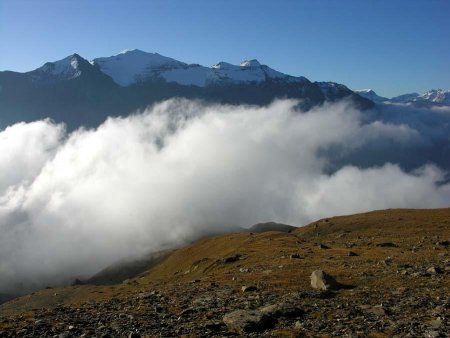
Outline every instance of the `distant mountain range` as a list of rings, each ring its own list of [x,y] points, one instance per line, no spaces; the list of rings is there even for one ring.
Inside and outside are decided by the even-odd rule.
[[[381,102],[394,103],[399,103],[414,104],[417,106],[422,106],[439,105],[446,106],[450,105],[450,90],[434,89],[428,91],[422,94],[415,93],[405,94],[398,96],[394,97],[390,99],[377,95],[372,89],[355,90],[355,92],[359,95],[377,103]]]
[[[301,108],[307,109],[327,101],[333,102],[345,98],[352,99],[359,108],[364,109],[373,107],[373,102],[355,93],[344,85],[331,82],[313,82],[301,76],[297,77],[281,73],[255,60],[244,60],[237,66],[222,61],[210,67],[206,67],[196,64],[189,64],[155,53],[149,53],[138,50],[127,50],[115,56],[96,58],[90,62],[76,53],[56,62],[48,62],[38,69],[23,73],[8,71],[0,71],[0,127],[19,121],[29,121],[49,117],[58,122],[65,122],[70,129],[82,126],[97,126],[109,116],[125,115],[162,100],[177,97],[203,100],[217,103],[265,105],[277,98],[301,99]]]
[[[65,122],[70,131],[81,126],[94,127],[100,124],[109,116],[127,115],[162,100],[177,97],[202,100],[216,103],[265,105],[277,98],[300,99],[300,108],[307,109],[325,102],[333,102],[345,98],[352,100],[359,109],[368,109],[381,102],[402,103],[410,103],[416,105],[450,105],[450,91],[432,90],[424,94],[407,94],[389,99],[379,96],[371,89],[354,91],[342,84],[331,82],[312,82],[305,77],[288,75],[261,64],[256,60],[244,60],[238,65],[222,62],[207,67],[196,64],[189,64],[155,53],[149,53],[137,49],[124,51],[115,56],[98,58],[88,61],[76,53],[58,61],[45,63],[42,67],[29,72],[22,73],[10,71],[0,71],[0,128],[21,121],[31,121],[48,117],[58,122]]]

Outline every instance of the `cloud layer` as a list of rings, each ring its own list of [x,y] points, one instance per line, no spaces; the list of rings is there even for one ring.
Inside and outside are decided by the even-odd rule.
[[[397,165],[388,163],[362,168],[337,161],[375,149],[429,145],[430,137],[414,126],[377,119],[370,119],[344,102],[320,107],[306,113],[300,113],[294,109],[296,101],[278,101],[267,107],[203,105],[197,102],[171,99],[141,113],[124,118],[109,119],[95,130],[79,130],[67,135],[64,128],[47,120],[13,125],[0,133],[0,276],[0,292],[14,292],[66,281],[71,278],[87,276],[120,258],[180,244],[201,235],[270,220],[297,225],[302,225],[317,218],[382,208],[407,207],[447,207],[450,201],[450,185],[441,183],[446,173],[430,163],[407,173]]]

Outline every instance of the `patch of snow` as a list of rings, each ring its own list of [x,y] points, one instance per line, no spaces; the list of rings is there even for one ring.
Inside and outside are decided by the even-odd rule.
[[[358,90],[355,90],[356,93],[362,97],[366,98],[373,101],[374,102],[383,102],[388,101],[388,99],[384,97],[379,96],[376,92],[371,89],[362,89]]]
[[[135,49],[126,49],[122,50],[119,54],[125,54],[134,50],[137,50]]]
[[[244,68],[224,62],[217,63],[209,68],[201,66],[188,66],[187,68],[166,70],[161,72],[160,76],[170,82],[175,82],[184,85],[193,85],[202,87],[214,84],[239,83],[252,82],[261,82],[265,80],[265,74],[260,67],[259,69]]]
[[[127,50],[120,54],[113,56],[94,59],[93,63],[99,66],[100,70],[111,77],[115,82],[123,86],[127,86],[134,83],[156,75],[163,70],[182,68],[187,66],[187,64],[168,57],[163,56],[157,53],[148,53],[137,49],[133,50]]]
[[[240,67],[249,68],[257,68],[261,67],[261,64],[255,59],[251,59],[253,60],[245,60],[240,63]]]
[[[202,87],[206,86],[208,82],[212,75],[212,70],[209,68],[201,66],[191,66],[187,68],[181,68],[168,70],[161,73],[161,77],[163,77],[166,81],[171,82],[175,82],[182,85],[192,85]]]
[[[258,61],[254,60],[240,62],[242,63],[238,66],[223,62],[213,66],[212,69],[215,74],[215,81],[219,81],[238,82],[236,83],[245,82],[261,82],[265,80],[265,74],[261,68],[261,66]]]
[[[221,70],[235,69],[239,68],[238,66],[225,62],[220,62],[211,66],[212,69],[223,69]]]
[[[446,90],[440,89],[432,89],[414,99],[414,101],[425,101],[440,104],[450,105],[450,90],[444,91]]]
[[[391,102],[396,103],[419,103],[443,105],[450,105],[450,90],[436,89],[432,89],[420,95],[416,93],[406,94],[395,97],[390,100]]]
[[[45,64],[40,68],[36,70],[38,74],[46,76],[53,76],[62,78],[69,79],[75,78],[81,75],[81,71],[79,68],[79,62],[78,57],[75,53],[61,60],[53,62],[49,62]]]
[[[255,59],[242,61],[239,65],[235,65],[225,62],[220,62],[208,68],[198,65],[190,65],[156,53],[147,53],[136,49],[134,50],[124,50],[120,54],[110,57],[98,58],[94,59],[91,63],[98,66],[104,73],[108,75],[117,83],[123,86],[127,86],[140,81],[155,78],[162,78],[169,82],[174,82],[183,85],[192,85],[202,87],[215,84],[263,82],[269,79],[285,79],[290,82],[295,81],[304,81],[304,78],[300,78],[292,77],[262,65]]]

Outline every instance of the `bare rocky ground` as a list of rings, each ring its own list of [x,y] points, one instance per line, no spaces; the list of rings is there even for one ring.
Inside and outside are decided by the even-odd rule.
[[[268,232],[259,234],[245,233],[227,235],[206,239],[174,252],[163,262],[147,272],[120,285],[106,286],[79,285],[56,289],[49,288],[9,302],[0,306],[0,337],[194,337],[450,337],[450,263],[449,248],[450,228],[450,209],[434,210],[389,210],[320,220],[290,233]],[[319,289],[312,288],[310,276],[313,270],[323,269],[334,278],[323,283],[314,283]]]

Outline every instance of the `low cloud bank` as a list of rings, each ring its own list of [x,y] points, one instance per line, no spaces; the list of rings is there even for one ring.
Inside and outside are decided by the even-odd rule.
[[[422,146],[430,143],[430,137],[407,123],[394,123],[381,119],[367,120],[365,115],[344,102],[315,108],[307,113],[295,112],[296,101],[278,101],[267,107],[203,105],[197,102],[171,99],[141,113],[124,118],[109,119],[95,130],[79,130],[67,135],[64,128],[47,120],[13,125],[0,132],[0,293],[24,291],[89,275],[120,258],[180,244],[205,233],[272,220],[288,224],[301,225],[321,217],[385,208],[408,207],[448,207],[450,202],[450,184],[442,184],[446,173],[435,165],[425,163],[414,171],[405,172],[398,165],[387,163],[373,167],[361,168],[354,165],[342,165],[330,171],[334,160],[370,149],[395,146],[403,147]]]

